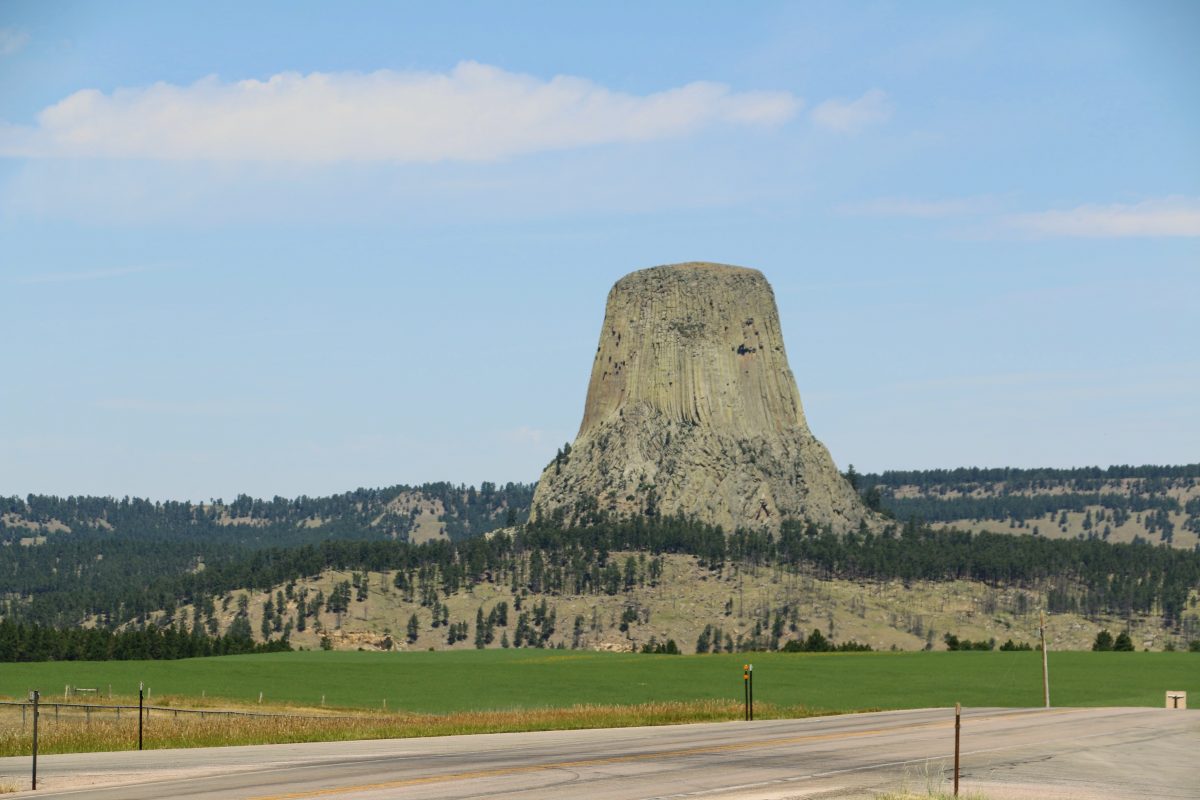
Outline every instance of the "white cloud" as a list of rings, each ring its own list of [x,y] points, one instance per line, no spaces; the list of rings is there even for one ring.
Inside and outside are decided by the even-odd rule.
[[[40,112],[35,126],[0,125],[0,155],[15,157],[68,157],[326,162],[347,161],[431,162],[453,160],[491,160],[515,155],[609,143],[649,141],[681,137],[714,124],[768,126],[783,123],[797,113],[803,103],[791,93],[762,91],[735,92],[723,84],[702,81],[642,96],[615,91],[582,78],[562,76],[544,80],[473,62],[463,62],[448,73],[406,72],[278,74],[266,80],[223,82],[212,76],[185,87],[164,83],[106,93],[92,89],[79,91]]]
[[[1169,197],[1149,200],[1134,204],[1084,205],[1069,209],[1010,215],[1002,220],[1005,227],[1040,236],[1099,238],[1134,237],[1200,237],[1200,198]]]
[[[828,100],[815,107],[812,112],[812,118],[815,124],[828,130],[839,133],[857,133],[872,125],[886,121],[892,115],[892,106],[885,92],[879,89],[871,89],[856,100]]]
[[[5,27],[0,29],[0,57],[12,55],[20,51],[26,45],[29,40],[29,36],[27,32]]]
[[[836,206],[838,212],[851,215],[936,219],[975,216],[979,225],[966,233],[987,238],[1017,234],[1042,237],[1112,238],[1123,237],[1200,237],[1200,199],[1176,196],[1146,200],[1136,204],[1086,204],[1072,208],[1019,213],[1000,213],[1005,198],[981,195],[940,200],[928,200],[904,197],[886,197]]]
[[[542,429],[524,425],[517,428],[503,431],[501,435],[507,441],[517,444],[536,447],[540,447],[547,436],[547,432]]]
[[[857,203],[838,206],[837,210],[845,214],[869,216],[904,217],[934,219],[981,213],[995,207],[995,200],[990,197],[979,196],[938,200],[929,200],[905,197],[884,197]]]

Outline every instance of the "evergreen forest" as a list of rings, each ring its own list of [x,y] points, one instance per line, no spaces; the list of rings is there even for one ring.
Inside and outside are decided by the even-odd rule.
[[[436,610],[442,597],[488,582],[543,595],[620,594],[638,577],[626,554],[639,554],[651,581],[660,555],[692,555],[714,575],[749,565],[857,581],[977,581],[992,585],[1037,588],[1046,593],[1047,611],[1119,616],[1150,615],[1168,629],[1181,631],[1191,592],[1200,587],[1200,551],[1144,540],[1115,544],[1097,536],[1058,538],[937,526],[937,503],[990,503],[988,514],[1039,516],[1043,496],[1020,493],[1053,484],[1058,512],[1076,502],[1144,516],[1168,507],[1175,514],[1200,514],[1192,502],[1178,503],[1179,487],[1195,486],[1200,470],[1194,466],[1097,470],[968,470],[846,475],[858,490],[893,517],[886,525],[839,536],[822,526],[799,520],[785,521],[780,530],[725,530],[690,519],[660,516],[616,518],[591,510],[578,527],[565,527],[560,516],[528,522],[532,485],[464,487],[444,484],[357,491],[326,498],[256,500],[242,496],[229,503],[161,503],[132,499],[33,496],[0,500],[0,658],[71,658],[86,653],[113,659],[148,653],[177,657],[286,648],[288,634],[322,611],[343,612],[353,593],[366,596],[365,580],[304,601],[288,620],[276,610],[265,615],[261,631],[251,631],[244,606],[221,631],[215,605],[228,603],[235,592],[278,592],[278,609],[297,605],[290,588],[329,570],[388,573],[397,591]],[[447,536],[430,541],[412,542],[395,499],[414,495],[440,502]],[[921,515],[915,499],[890,496],[900,486],[945,487],[955,497],[919,500],[932,505]],[[999,481],[1011,491],[979,498],[978,486]],[[175,613],[185,605],[194,609],[190,625]],[[451,632],[459,641],[471,635],[466,623]],[[1135,488],[1122,494],[1112,491],[1113,480]]]

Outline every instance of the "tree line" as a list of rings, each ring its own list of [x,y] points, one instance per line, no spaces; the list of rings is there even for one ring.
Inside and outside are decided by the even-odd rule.
[[[38,524],[61,523],[74,533],[97,532],[166,536],[221,535],[223,529],[233,529],[238,541],[297,544],[331,538],[393,538],[409,533],[414,515],[389,512],[387,505],[406,493],[418,496],[420,501],[445,508],[441,521],[451,539],[468,538],[504,525],[521,524],[527,517],[535,484],[483,482],[479,488],[436,481],[417,486],[401,485],[375,489],[358,489],[333,496],[260,499],[243,494],[228,502],[218,498],[205,503],[109,497],[36,495],[0,497],[0,516],[11,515],[15,519],[6,524],[0,517],[0,542],[30,535],[31,529],[15,520]]]
[[[1084,528],[1086,535],[1107,538],[1112,529],[1125,524],[1133,514],[1138,514],[1146,532],[1169,544],[1173,539],[1175,524],[1168,515],[1183,512],[1182,528],[1200,533],[1200,497],[1183,504],[1171,491],[1200,485],[1200,464],[1173,466],[1125,466],[1064,469],[965,468],[916,471],[889,471],[878,474],[859,474],[851,464],[845,475],[867,506],[897,520],[915,516],[927,522],[953,522],[959,520],[998,520],[1018,529],[1041,519],[1065,529],[1067,512],[1085,513]],[[1097,506],[1107,525],[1091,518],[1090,511]],[[916,497],[897,490],[914,487],[920,491]]]
[[[1082,489],[1097,488],[1102,484],[1120,480],[1136,479],[1147,482],[1200,479],[1200,463],[1182,465],[1117,465],[1108,467],[1052,468],[990,468],[968,467],[949,469],[911,470],[890,470],[879,473],[861,473],[863,489],[876,485],[892,487],[913,486],[925,489],[946,485],[963,486],[973,484],[1003,482],[1012,489],[1024,490],[1066,483],[1070,483]]]
[[[946,522],[968,519],[1014,520],[1023,522],[1060,514],[1065,511],[1082,513],[1095,506],[1120,513],[1126,520],[1131,513],[1156,512],[1178,512],[1184,509],[1177,498],[1165,495],[1128,495],[1111,492],[1019,495],[1015,494],[980,497],[898,497],[886,492],[882,494],[882,506],[892,512],[895,517],[905,519],[915,516],[928,522]]]
[[[118,631],[101,628],[55,628],[5,619],[0,622],[0,663],[53,661],[166,660],[224,655],[288,651],[292,649],[286,636],[255,643],[247,628],[241,635],[235,630],[222,636],[210,636],[198,627],[189,631],[186,623],[160,628],[153,626],[133,627]]]

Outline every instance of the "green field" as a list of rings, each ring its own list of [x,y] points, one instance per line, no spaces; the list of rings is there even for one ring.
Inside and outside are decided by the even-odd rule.
[[[797,654],[771,653],[683,656],[659,656],[542,650],[489,650],[433,653],[300,652],[172,661],[19,663],[0,665],[0,695],[24,698],[30,689],[39,688],[50,702],[69,684],[136,696],[138,681],[146,681],[155,698],[184,695],[253,703],[262,691],[267,702],[314,706],[324,698],[328,706],[379,710],[386,697],[388,709],[440,714],[458,711],[563,707],[579,704],[633,704],[714,699],[741,700],[743,662],[754,662],[756,702],[832,711],[950,706],[957,701],[969,706],[1041,706],[1041,663],[1037,652],[980,652]],[[1115,653],[1067,652],[1050,654],[1052,704],[1074,706],[1161,706],[1165,690],[1185,690],[1200,698],[1200,655],[1188,653]]]

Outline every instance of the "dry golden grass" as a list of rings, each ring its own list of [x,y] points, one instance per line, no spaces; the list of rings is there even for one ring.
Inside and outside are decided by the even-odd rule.
[[[956,800],[951,788],[951,780],[947,773],[947,763],[939,760],[930,760],[905,769],[899,790],[875,795],[874,800]],[[987,800],[984,795],[977,793],[960,793],[957,800]],[[910,786],[917,783],[920,788],[914,789]]]
[[[627,706],[591,705],[547,709],[461,712],[449,714],[377,713],[321,717],[276,716],[178,715],[160,711],[153,712],[144,727],[144,747],[152,749],[436,736],[464,734],[641,726],[741,720],[744,708],[738,702],[719,701],[651,703]],[[104,720],[95,712],[90,722],[76,718],[55,720],[44,713],[39,731],[39,752],[46,754],[137,749],[137,714],[124,713],[119,720],[109,711]],[[29,755],[31,745],[30,728],[9,712],[0,718],[0,756]],[[803,707],[782,707],[756,703],[755,716],[760,719],[796,718],[821,714]]]

